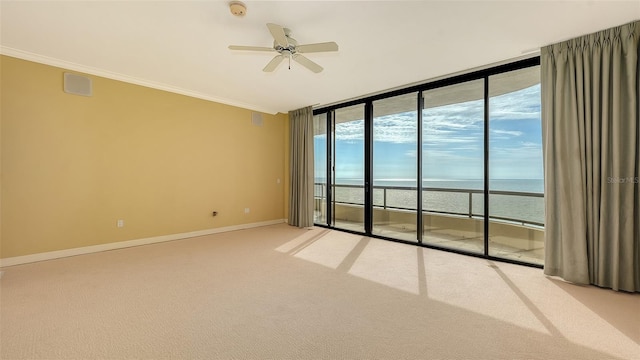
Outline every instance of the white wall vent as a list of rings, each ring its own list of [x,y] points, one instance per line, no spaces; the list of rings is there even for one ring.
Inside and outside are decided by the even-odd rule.
[[[252,124],[255,126],[262,126],[263,124],[263,118],[261,113],[253,112],[252,113]]]
[[[71,94],[79,95],[84,96],[92,96],[92,80],[87,77],[71,73],[64,72],[64,92]]]

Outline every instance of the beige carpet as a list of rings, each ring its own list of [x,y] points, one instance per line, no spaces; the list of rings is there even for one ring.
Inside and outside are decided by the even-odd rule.
[[[479,259],[322,229],[298,229],[284,224],[5,268],[0,293],[1,359],[424,359],[640,359],[640,296],[569,284],[544,276],[541,270]]]

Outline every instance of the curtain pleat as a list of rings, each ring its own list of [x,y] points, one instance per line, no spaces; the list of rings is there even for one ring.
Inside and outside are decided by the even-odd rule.
[[[633,292],[640,291],[640,190],[639,177],[640,167],[639,54],[640,20],[632,23],[541,48],[543,145],[545,168],[545,274],[559,276],[568,281]]]
[[[313,112],[311,107],[307,107],[289,112],[290,130],[290,186],[289,209],[288,224],[300,227],[308,227],[313,226],[313,188],[314,184],[313,177],[314,172],[313,165],[314,156],[313,139]]]

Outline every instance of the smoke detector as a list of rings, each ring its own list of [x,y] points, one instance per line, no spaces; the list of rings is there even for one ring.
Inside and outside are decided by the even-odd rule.
[[[229,3],[229,5],[231,13],[235,16],[242,17],[246,14],[246,8],[245,4],[239,1],[233,1]]]

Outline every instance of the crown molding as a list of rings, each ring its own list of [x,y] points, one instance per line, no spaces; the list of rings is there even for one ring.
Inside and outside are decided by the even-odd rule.
[[[25,60],[70,70],[97,76],[155,89],[169,92],[223,104],[242,108],[274,115],[279,111],[270,108],[266,108],[247,103],[216,97],[203,93],[189,90],[174,86],[146,80],[127,75],[75,63],[26,51],[5,46],[0,46],[0,54]]]

